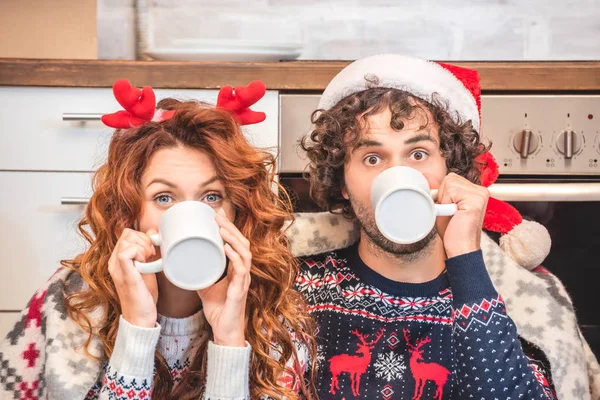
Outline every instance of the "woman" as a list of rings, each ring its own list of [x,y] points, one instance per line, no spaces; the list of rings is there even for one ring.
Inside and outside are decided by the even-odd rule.
[[[289,399],[312,396],[303,378],[315,346],[308,334],[313,328],[300,295],[292,289],[297,268],[282,230],[285,219],[290,219],[290,207],[273,192],[275,157],[250,146],[241,132],[240,124],[259,121],[265,117],[247,108],[264,94],[264,85],[255,82],[246,88],[223,89],[216,108],[206,104],[163,99],[156,110],[152,89],[135,90],[124,80],[114,84],[115,95],[126,110],[103,117],[104,123],[117,128],[111,140],[107,162],[95,173],[94,192],[78,229],[90,245],[88,250],[71,260],[63,261],[62,267],[34,297],[0,349],[1,364],[0,397],[20,398],[153,399],[234,399],[268,397]],[[161,216],[171,205],[190,200],[203,201],[214,209],[229,262],[226,276],[215,284],[198,292],[179,289],[162,274],[140,274],[133,261],[147,262],[160,258],[160,249],[152,245],[149,235],[157,232]]]

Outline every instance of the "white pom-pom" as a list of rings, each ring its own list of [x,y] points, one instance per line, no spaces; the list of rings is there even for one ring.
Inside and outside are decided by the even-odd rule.
[[[532,221],[523,220],[521,224],[517,225],[514,229],[500,237],[500,247],[517,263],[526,269],[530,270],[540,265],[550,252],[551,244],[551,238],[546,228],[542,225],[536,222]]]

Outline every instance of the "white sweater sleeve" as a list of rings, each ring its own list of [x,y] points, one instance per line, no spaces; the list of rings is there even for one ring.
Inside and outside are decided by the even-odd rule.
[[[114,349],[105,372],[99,399],[104,400],[123,398],[150,400],[153,382],[154,356],[161,329],[158,324],[153,328],[143,328],[132,325],[121,316]]]
[[[245,400],[250,398],[249,387],[249,377],[251,346],[246,341],[246,347],[229,347],[216,345],[212,341],[208,344],[207,367],[206,390],[203,398],[206,400]]]
[[[150,400],[153,386],[154,364],[154,356],[161,329],[160,324],[153,328],[143,328],[132,325],[121,317],[114,349],[105,373],[99,399],[104,400],[118,399],[124,396],[128,399]],[[249,374],[251,347],[247,342],[245,347],[233,347],[219,346],[210,341],[208,345],[206,388],[203,398],[207,400],[246,400],[250,398],[249,387]]]

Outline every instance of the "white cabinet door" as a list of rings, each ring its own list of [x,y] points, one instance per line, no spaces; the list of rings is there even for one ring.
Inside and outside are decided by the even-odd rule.
[[[108,144],[113,130],[105,126],[99,120],[80,122],[62,119],[74,114],[86,114],[99,115],[113,112],[122,109],[114,98],[111,88],[61,88],[39,87],[0,87],[0,138],[3,142],[0,146],[0,170],[92,171],[105,161]],[[257,111],[263,111],[268,115],[265,122],[243,128],[251,142],[258,147],[273,147],[275,152],[278,145],[278,91],[269,91],[264,98],[251,108]],[[195,99],[215,104],[218,90],[180,90],[156,89],[157,100],[167,97],[174,97],[180,99]]]
[[[0,340],[5,338],[6,334],[11,330],[19,318],[20,312],[0,312]]]
[[[85,207],[76,205],[61,205],[61,199],[68,197],[89,197],[91,193],[91,173],[28,172],[10,172],[0,172],[0,186],[3,194],[0,199],[0,311],[21,310],[33,294],[51,275],[59,266],[59,260],[73,257],[86,248],[85,242],[76,234],[76,226]]]

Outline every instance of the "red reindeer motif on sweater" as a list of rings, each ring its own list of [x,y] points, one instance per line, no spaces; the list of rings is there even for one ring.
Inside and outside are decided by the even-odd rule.
[[[342,354],[334,356],[329,360],[332,377],[330,389],[330,394],[336,394],[336,389],[339,390],[339,377],[341,373],[346,372],[350,373],[352,394],[358,397],[360,388],[360,378],[367,370],[371,362],[371,351],[383,335],[385,329],[381,328],[372,341],[366,341],[367,336],[360,333],[356,329],[351,332],[360,339],[360,343],[357,344],[358,348],[355,355]]]
[[[413,346],[410,342],[410,331],[407,329],[403,329],[404,337],[408,346],[408,350],[411,355],[409,366],[416,383],[415,390],[412,400],[418,400],[422,397],[424,387],[428,381],[433,381],[437,388],[433,398],[436,400],[442,400],[443,388],[447,382],[450,371],[444,367],[436,363],[428,363],[423,361],[423,351],[421,347],[426,344],[431,342],[431,338],[427,337],[417,340]]]

